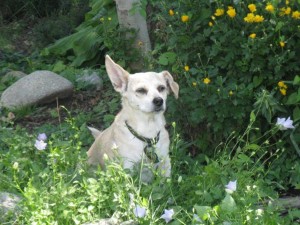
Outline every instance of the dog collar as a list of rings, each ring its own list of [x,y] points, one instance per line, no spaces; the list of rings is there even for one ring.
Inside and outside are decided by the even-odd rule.
[[[159,161],[158,157],[155,151],[155,146],[158,142],[159,141],[160,131],[158,133],[155,138],[151,139],[152,138],[147,138],[140,135],[125,121],[126,126],[133,136],[134,136],[143,142],[147,143],[146,144],[146,146],[144,147],[144,151],[145,155],[153,162],[156,163],[160,162]]]

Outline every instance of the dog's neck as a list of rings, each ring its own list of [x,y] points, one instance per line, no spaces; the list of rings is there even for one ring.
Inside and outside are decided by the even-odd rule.
[[[128,105],[127,105],[121,110],[120,114],[119,112],[121,122],[124,122],[124,124],[126,120],[129,125],[135,130],[146,137],[150,137],[151,138],[157,134],[165,125],[165,119],[163,113],[163,111],[161,112],[146,113],[139,110],[133,108]]]

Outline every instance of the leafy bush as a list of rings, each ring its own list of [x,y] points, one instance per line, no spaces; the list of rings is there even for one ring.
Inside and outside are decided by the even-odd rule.
[[[103,171],[99,169],[90,174],[86,162],[85,145],[92,140],[87,140],[87,129],[81,117],[68,117],[66,121],[57,126],[50,127],[46,125],[33,130],[32,135],[21,127],[12,128],[8,125],[0,128],[0,176],[1,180],[0,189],[20,194],[23,200],[20,205],[21,212],[15,219],[9,218],[0,218],[2,223],[39,224],[80,224],[113,216],[121,221],[132,220],[142,224],[166,224],[162,217],[165,209],[173,210],[170,224],[242,224],[246,221],[251,224],[293,224],[293,219],[297,217],[299,210],[289,211],[286,217],[280,215],[282,208],[276,205],[277,193],[268,176],[273,171],[267,169],[272,163],[276,163],[281,157],[281,150],[271,156],[267,155],[273,145],[265,143],[274,133],[278,131],[278,127],[274,127],[262,137],[262,145],[247,139],[255,129],[256,114],[252,112],[250,118],[250,123],[246,131],[237,138],[229,139],[224,146],[216,150],[215,159],[204,158],[205,164],[197,163],[183,152],[188,146],[177,133],[175,122],[173,126],[173,139],[171,143],[172,173],[172,179],[166,179],[157,175],[152,184],[145,184],[141,182],[139,176],[132,177],[115,162],[107,162],[107,170]],[[38,149],[35,142],[41,132],[45,132],[48,137],[44,142],[48,145]],[[134,210],[137,205],[146,211],[144,216],[137,217]],[[230,142],[236,147],[231,149]],[[229,149],[232,154],[227,154]]]
[[[99,1],[95,0],[90,2],[91,11],[86,14],[86,20],[77,28],[75,33],[59,40],[52,45],[46,48],[43,52],[43,56],[57,56],[64,57],[66,63],[71,63],[71,65],[76,67],[83,66],[95,66],[104,63],[104,55],[109,54],[123,66],[127,63],[133,63],[139,60],[139,52],[131,48],[135,35],[135,31],[133,30],[121,28],[118,25],[117,15],[114,1],[110,0],[103,0]],[[129,36],[133,38],[123,38]]]
[[[72,5],[68,10],[61,10],[57,12],[53,12],[50,16],[40,19],[38,23],[34,27],[33,29],[35,45],[41,48],[53,43],[57,40],[73,33],[76,27],[80,25],[84,20],[84,16],[88,9],[88,1],[82,0],[77,3]]]
[[[256,1],[254,5],[252,1],[217,1],[189,1],[169,2],[151,1],[158,11],[150,16],[156,24],[153,36],[155,45],[154,54],[157,64],[162,68],[169,69],[180,83],[181,89],[179,101],[173,103],[170,112],[173,116],[172,120],[178,121],[187,135],[191,135],[196,146],[204,151],[209,152],[233,131],[237,131],[246,126],[245,119],[252,109],[256,95],[264,89],[273,93],[279,105],[290,93],[276,87],[280,80],[292,80],[300,71],[298,60],[300,51],[299,34],[299,4],[294,1]],[[268,120],[271,121],[278,111],[275,106],[274,111]]]
[[[77,1],[69,0],[33,0],[25,1],[25,2],[21,0],[2,0],[0,6],[0,15],[2,15],[3,19],[6,20],[11,20],[23,18],[28,16],[32,16],[41,18],[44,17],[49,16],[55,12],[58,11],[64,12],[68,12],[72,6],[73,4],[77,4]]]

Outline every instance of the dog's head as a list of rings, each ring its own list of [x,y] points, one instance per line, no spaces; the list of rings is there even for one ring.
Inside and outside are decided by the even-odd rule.
[[[119,65],[114,62],[107,54],[106,56],[105,63],[107,72],[115,90],[121,93],[123,100],[127,103],[133,108],[141,111],[147,113],[153,113],[164,112],[166,108],[166,101],[168,93],[173,92],[176,98],[178,98],[179,86],[173,79],[171,75],[168,71],[164,71],[159,73],[153,72],[144,72],[140,73],[130,74]]]

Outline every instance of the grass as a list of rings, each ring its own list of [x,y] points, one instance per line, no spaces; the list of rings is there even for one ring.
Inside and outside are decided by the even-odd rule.
[[[300,212],[296,210],[290,210],[286,216],[281,216],[281,208],[267,202],[278,198],[277,185],[270,185],[269,171],[270,165],[280,157],[280,151],[272,156],[267,156],[267,147],[247,142],[246,137],[251,133],[255,115],[251,115],[252,119],[250,124],[244,135],[233,135],[215,151],[215,157],[211,158],[201,155],[196,158],[192,158],[186,153],[190,143],[184,142],[177,130],[174,122],[170,132],[172,139],[170,152],[172,161],[172,178],[168,179],[161,177],[157,174],[152,184],[143,184],[137,175],[131,176],[128,172],[123,170],[118,163],[110,162],[106,171],[99,170],[91,172],[86,164],[86,151],[93,140],[86,128],[84,113],[80,113],[75,116],[67,110],[63,109],[68,117],[57,126],[49,124],[29,130],[12,123],[5,123],[0,129],[0,190],[12,192],[21,196],[23,200],[20,206],[21,213],[16,217],[1,218],[3,224],[80,224],[105,218],[115,217],[120,221],[134,220],[141,224],[167,224],[161,217],[165,209],[174,209],[174,214],[169,224],[285,224],[298,224],[295,219]],[[47,146],[45,150],[37,150],[34,145],[39,133],[47,133]],[[225,187],[229,182],[237,180],[237,189],[232,193],[227,193]],[[135,217],[134,209],[138,206],[147,210],[144,218]]]

